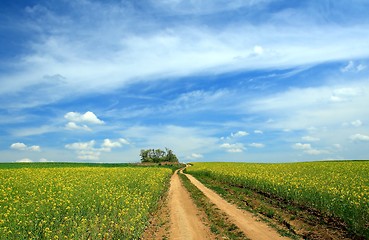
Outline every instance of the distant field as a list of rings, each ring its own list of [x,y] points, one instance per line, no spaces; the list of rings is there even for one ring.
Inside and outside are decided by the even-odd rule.
[[[343,220],[347,225],[350,230],[356,234],[369,238],[369,161],[338,161],[332,162],[291,163],[287,164],[264,164],[242,163],[194,163],[192,167],[186,169],[186,171],[201,180],[202,177],[209,177],[219,182],[267,193],[276,197],[281,197],[292,202],[319,210],[325,214],[337,217]]]
[[[118,163],[104,164],[106,163],[101,164],[95,163],[78,163],[58,162],[42,162],[22,163],[17,163],[10,162],[12,163],[0,163],[0,169],[4,169],[23,168],[50,168],[71,167],[124,167],[135,166],[137,165],[126,163]]]
[[[106,165],[102,166],[81,164],[55,164],[51,163],[37,164],[0,164],[0,239],[114,239],[121,238],[126,239],[139,238],[148,222],[149,215],[156,206],[160,197],[168,187],[172,170],[168,168],[148,167],[131,167],[127,165]]]

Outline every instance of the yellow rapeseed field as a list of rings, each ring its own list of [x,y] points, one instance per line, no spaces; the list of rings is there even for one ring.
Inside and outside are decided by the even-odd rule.
[[[168,186],[172,170],[161,168],[113,167],[64,167],[60,168],[34,168],[0,169],[0,240],[19,239],[139,239],[147,223],[150,211],[154,209],[159,199]]]
[[[341,218],[348,226],[355,233],[369,238],[369,161],[340,161],[335,162],[315,162],[305,163],[271,164],[235,163],[194,163],[194,166],[188,168],[187,172],[201,179],[202,176],[207,176],[224,183],[249,188],[255,190],[264,192],[304,205],[318,209],[326,214]]]

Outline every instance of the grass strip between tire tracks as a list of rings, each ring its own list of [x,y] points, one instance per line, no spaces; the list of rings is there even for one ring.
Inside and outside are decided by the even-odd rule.
[[[243,233],[235,224],[231,223],[227,216],[221,211],[213,204],[209,200],[198,188],[193,185],[190,181],[184,174],[178,173],[182,182],[184,186],[189,192],[193,200],[199,209],[203,210],[207,216],[210,223],[210,227],[211,231],[221,239],[248,239]]]

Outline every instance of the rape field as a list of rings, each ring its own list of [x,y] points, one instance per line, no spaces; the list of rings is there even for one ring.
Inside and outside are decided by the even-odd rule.
[[[80,167],[34,168],[6,168],[0,169],[0,239],[139,239],[147,224],[150,212],[154,210],[158,201],[168,187],[172,169],[153,167],[149,168],[133,167]]]
[[[187,172],[193,175],[199,179],[203,176],[209,177],[223,183],[247,188],[277,196],[292,202],[319,210],[327,215],[338,217],[346,223],[350,231],[358,235],[369,239],[369,161],[344,161],[340,162],[320,162],[277,164],[230,163],[194,163],[192,167],[187,168]]]

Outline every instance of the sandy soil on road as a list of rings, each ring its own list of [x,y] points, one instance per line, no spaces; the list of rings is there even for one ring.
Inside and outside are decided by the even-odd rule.
[[[263,222],[258,221],[253,215],[252,213],[239,209],[235,206],[229,203],[222,198],[216,193],[205,186],[191,175],[185,174],[193,184],[209,198],[218,208],[224,212],[229,216],[231,221],[249,238],[253,240],[267,240],[274,239],[272,240],[283,239],[290,239],[285,237],[281,237],[275,230],[271,228]]]
[[[151,225],[153,228],[146,232],[142,239],[157,239],[184,240],[196,240],[219,239],[220,236],[216,236],[210,231],[209,224],[206,214],[198,209],[187,190],[183,185],[177,173],[178,169],[173,175],[170,182],[170,186],[167,199],[164,203],[163,207],[157,215],[159,221]],[[257,219],[252,213],[239,209],[226,201],[213,191],[209,189],[191,175],[185,174],[189,179],[212,203],[229,217],[229,221],[233,222],[248,238],[254,240],[267,240],[290,239],[285,237],[281,237],[275,230],[271,228],[265,223]]]
[[[170,220],[171,224],[170,229],[170,239],[197,240],[213,239],[215,238],[210,231],[209,227],[205,226],[202,221],[196,206],[193,202],[188,192],[181,183],[177,172],[173,174],[171,181],[169,192],[169,196]]]

